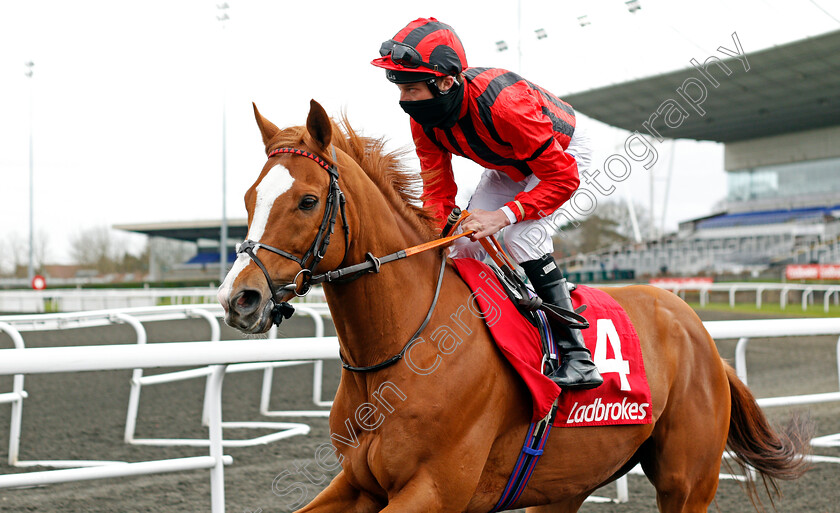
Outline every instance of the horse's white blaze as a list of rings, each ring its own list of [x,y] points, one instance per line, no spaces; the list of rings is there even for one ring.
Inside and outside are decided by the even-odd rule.
[[[257,197],[253,219],[249,228],[248,239],[259,242],[264,233],[269,216],[276,199],[291,188],[294,181],[288,169],[279,164],[273,167],[266,175],[257,187]]]
[[[226,310],[228,307],[233,284],[240,273],[250,262],[252,260],[245,254],[240,254],[237,258],[221,286],[217,295],[217,299]]]
[[[249,228],[247,239],[259,242],[263,235],[272,209],[275,201],[292,187],[294,180],[287,168],[278,164],[269,171],[257,187],[257,196],[253,218]],[[219,300],[223,305],[227,305],[234,283],[241,272],[251,263],[251,259],[245,254],[240,254],[225,279],[218,293]]]

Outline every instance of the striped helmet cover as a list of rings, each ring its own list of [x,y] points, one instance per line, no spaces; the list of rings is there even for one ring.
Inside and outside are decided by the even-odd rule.
[[[432,18],[420,18],[413,21],[401,30],[391,40],[415,48],[424,61],[439,67],[437,72],[424,67],[410,68],[404,66],[393,61],[390,54],[370,61],[375,66],[390,70],[401,72],[431,73],[437,76],[457,75],[468,67],[466,56],[462,43],[452,27]]]

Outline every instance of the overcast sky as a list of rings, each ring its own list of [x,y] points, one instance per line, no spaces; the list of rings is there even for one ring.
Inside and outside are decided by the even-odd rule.
[[[369,61],[378,55],[379,44],[416,17],[433,16],[455,28],[465,45],[470,66],[494,66],[516,71],[559,95],[680,69],[688,69],[692,58],[704,61],[721,47],[734,48],[732,33],[736,32],[746,53],[840,28],[840,0],[711,0],[704,2],[640,0],[641,10],[630,14],[622,1],[521,1],[521,65],[517,56],[517,1],[381,2],[326,0],[307,2],[228,0],[230,20],[222,31],[216,2],[206,0],[86,1],[6,0],[0,4],[0,252],[13,232],[25,241],[28,232],[30,93],[33,99],[35,228],[48,234],[49,261],[67,262],[69,237],[84,229],[115,224],[214,219],[221,218],[221,153],[223,105],[227,105],[228,217],[245,217],[242,196],[262,167],[265,155],[250,107],[254,100],[264,115],[280,126],[304,124],[310,98],[318,100],[335,117],[345,109],[353,126],[367,135],[388,137],[390,149],[411,144],[407,115],[399,108],[397,89]],[[674,229],[679,221],[710,213],[714,203],[726,195],[722,145],[681,140],[676,143],[668,204],[664,200],[671,142],[659,145],[660,159],[654,170],[654,208],[657,219],[665,209],[667,228]],[[596,167],[622,143],[629,134],[594,122]],[[629,179],[619,184],[614,198],[629,196],[650,206],[650,172],[634,171]],[[477,182],[480,170],[464,159],[456,159],[457,180],[465,191]],[[24,62],[34,61],[34,78],[26,78]],[[511,49],[498,53],[495,42],[506,39]],[[533,31],[543,28],[549,37],[538,41]],[[581,28],[577,17],[585,15],[592,24]]]

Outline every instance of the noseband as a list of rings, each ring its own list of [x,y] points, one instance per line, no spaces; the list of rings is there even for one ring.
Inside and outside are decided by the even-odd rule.
[[[279,325],[284,318],[288,319],[294,312],[294,307],[287,302],[279,302],[278,292],[265,266],[256,255],[256,249],[261,248],[296,262],[301,266],[301,270],[284,290],[293,290],[297,296],[305,296],[311,289],[313,275],[319,263],[324,257],[334,230],[338,214],[340,210],[345,238],[345,255],[349,246],[349,226],[347,222],[345,208],[345,197],[338,184],[338,171],[336,167],[315,154],[299,149],[286,147],[274,149],[268,154],[268,158],[281,154],[289,154],[302,156],[311,159],[328,172],[330,181],[324,213],[319,229],[311,246],[301,258],[287,252],[260,242],[247,239],[237,246],[237,255],[245,253],[256,263],[266,277],[271,294],[272,307],[271,318],[274,324]],[[299,291],[296,284],[297,277],[302,275],[302,282]],[[335,148],[331,146],[332,160],[336,160]]]

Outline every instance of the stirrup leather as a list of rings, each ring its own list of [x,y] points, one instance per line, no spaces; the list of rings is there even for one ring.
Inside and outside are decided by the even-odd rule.
[[[523,298],[519,300],[519,305],[526,309],[531,311],[542,310],[552,319],[571,329],[586,329],[590,327],[588,320],[580,314],[586,310],[587,305],[582,305],[572,311],[553,304],[545,302],[536,295],[532,297]]]

